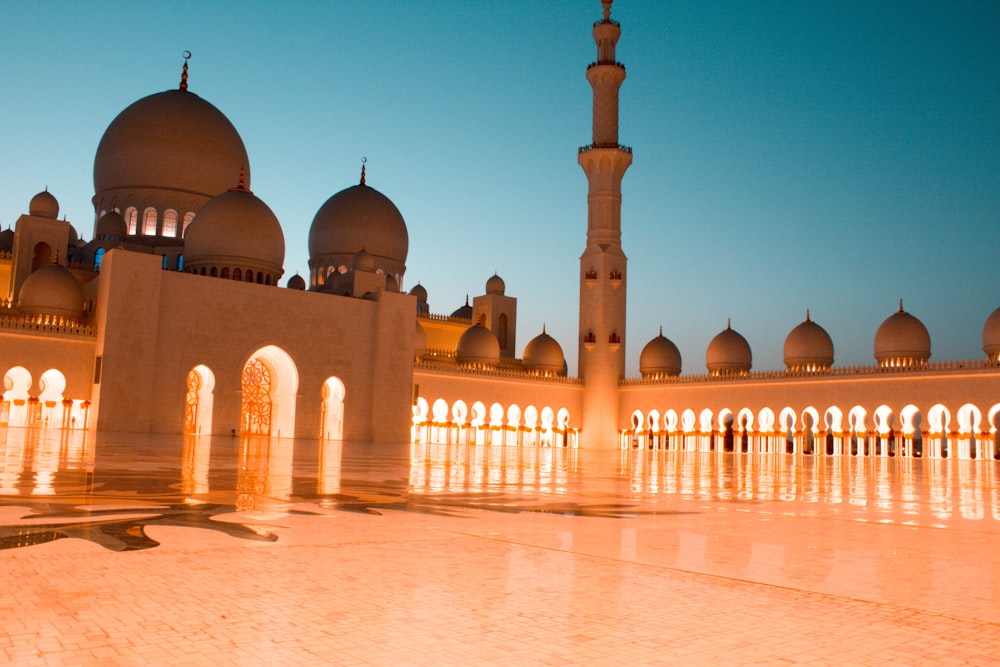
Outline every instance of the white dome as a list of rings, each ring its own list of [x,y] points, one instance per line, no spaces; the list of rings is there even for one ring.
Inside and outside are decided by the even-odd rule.
[[[456,352],[456,360],[461,365],[495,367],[500,360],[500,345],[494,333],[481,324],[476,324],[465,330],[459,339]]]
[[[927,330],[920,320],[903,310],[902,300],[900,300],[899,310],[884,321],[877,330],[874,340],[874,355],[880,367],[912,366],[925,364],[931,356],[931,340]]]
[[[639,362],[640,372],[643,377],[676,376],[681,373],[682,363],[680,352],[674,343],[662,335],[662,328],[659,335],[648,342],[641,352]]]
[[[487,280],[485,287],[486,294],[491,295],[504,295],[505,291],[505,283],[502,278],[495,274]]]
[[[547,374],[563,374],[566,365],[563,351],[560,345],[554,338],[547,334],[543,325],[543,331],[525,346],[523,354],[524,367],[529,371]]]
[[[123,207],[127,200],[164,210],[179,200],[194,209],[231,187],[234,175],[244,168],[246,186],[250,185],[248,156],[242,140],[234,126],[217,108],[194,93],[183,90],[169,90],[144,97],[128,106],[110,124],[101,139],[94,162],[95,206],[109,207],[116,202]]]
[[[59,208],[58,202],[54,196],[46,190],[33,196],[29,203],[29,215],[54,219],[58,218]]]
[[[285,250],[283,233],[276,217],[267,205],[248,190],[239,186],[213,198],[203,206],[185,234],[185,271],[196,273],[203,267],[220,269],[224,267],[247,269],[264,273],[272,278],[269,284],[275,284],[282,273]]]
[[[784,362],[789,370],[826,370],[832,366],[834,359],[834,349],[832,340],[827,332],[820,326],[811,320],[807,311],[806,320],[795,327],[787,336],[784,345],[783,352]]]
[[[995,361],[1000,360],[1000,308],[998,308],[991,313],[985,322],[982,335],[983,351],[990,359]]]
[[[19,311],[25,315],[45,315],[64,318],[75,321],[82,317],[84,300],[82,287],[70,271],[61,265],[51,264],[40,268],[27,277],[20,289],[18,304]]]
[[[730,324],[727,324],[727,328],[715,336],[709,345],[706,354],[706,366],[711,375],[736,375],[748,373],[752,367],[752,353],[749,345],[742,335],[732,329]]]
[[[343,190],[333,195],[320,207],[311,224],[308,241],[311,268],[351,266],[356,253],[363,250],[372,256],[375,268],[402,277],[408,252],[408,234],[404,219],[394,204],[380,192],[364,184],[360,184]]]

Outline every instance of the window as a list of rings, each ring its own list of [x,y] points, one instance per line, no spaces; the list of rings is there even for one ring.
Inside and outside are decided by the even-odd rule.
[[[168,263],[168,259],[167,255],[162,255],[162,269],[166,271]]]
[[[186,212],[183,218],[182,227],[182,236],[185,234],[188,227],[194,219],[195,215],[193,212]]]
[[[147,208],[144,213],[143,230],[143,235],[148,236],[156,236],[157,232],[157,216],[155,208]]]
[[[124,218],[127,225],[127,232],[129,235],[133,235],[137,234],[137,209],[134,207],[129,207],[126,211]]]
[[[162,236],[167,237],[177,237],[177,212],[169,208],[164,214],[163,219]]]
[[[100,270],[104,254],[105,254],[106,250],[105,248],[98,248],[95,254],[94,265],[96,270]]]
[[[233,270],[233,280],[239,281],[242,280],[242,272],[240,268],[237,268]]]
[[[183,254],[178,255],[177,264],[177,268],[178,272],[183,270],[183,266],[184,258]]]

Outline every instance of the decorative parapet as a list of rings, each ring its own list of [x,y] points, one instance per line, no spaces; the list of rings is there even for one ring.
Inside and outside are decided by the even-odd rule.
[[[445,354],[435,355],[427,354],[421,359],[415,362],[414,369],[487,377],[520,379],[574,385],[583,384],[581,379],[562,376],[541,374],[523,369],[521,360],[509,358],[502,358],[499,367],[491,368],[460,366],[455,363],[453,351],[450,358]]]
[[[591,150],[613,148],[631,154],[633,148],[620,144],[593,143],[588,145],[579,147],[578,153],[583,153]]]
[[[12,259],[12,251],[10,250],[3,250],[1,251],[0,252],[0,260],[8,260]]]
[[[46,316],[0,315],[0,329],[42,333],[75,335],[93,337],[97,336],[97,326],[79,323],[62,318]]]
[[[418,319],[425,319],[437,321],[443,321],[467,324],[471,324],[473,319],[441,314],[427,313],[417,313]]]
[[[668,384],[679,384],[758,381],[763,380],[868,376],[900,375],[926,373],[940,373],[964,370],[1000,369],[1000,363],[985,359],[930,362],[920,366],[902,367],[881,367],[874,365],[843,366],[820,371],[794,371],[778,370],[754,371],[737,375],[724,375],[714,376],[706,374],[650,378],[628,378],[619,382],[621,386]]]

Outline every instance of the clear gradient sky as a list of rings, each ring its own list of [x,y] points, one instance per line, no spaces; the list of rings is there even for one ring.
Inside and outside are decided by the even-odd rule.
[[[623,183],[623,245],[629,260],[628,375],[637,376],[637,354],[659,328],[681,348],[685,373],[703,373],[707,343],[731,320],[752,346],[755,370],[782,368],[782,341],[807,310],[834,338],[837,365],[873,363],[872,339],[879,324],[903,303],[931,332],[934,360],[981,358],[981,327],[1000,299],[1000,2],[839,2],[617,0],[612,14],[624,28],[617,55],[629,72],[621,92],[620,140],[634,148],[634,162]],[[13,225],[33,194],[48,186],[84,239],[93,236],[92,159],[102,133],[118,112],[140,97],[178,86],[183,50],[192,50],[190,89],[222,109],[241,133],[251,160],[253,191],[273,208],[286,234],[285,278],[308,271],[306,238],[313,215],[330,195],[357,182],[362,156],[368,156],[368,183],[393,199],[407,221],[411,241],[404,287],[423,283],[433,312],[451,313],[498,271],[519,303],[518,348],[547,325],[576,373],[578,258],[585,244],[587,182],[576,162],[577,147],[590,142],[591,91],[583,74],[596,53],[589,28],[602,14],[599,0],[331,2],[5,3],[0,10],[0,53],[4,66],[0,129],[0,225]]]

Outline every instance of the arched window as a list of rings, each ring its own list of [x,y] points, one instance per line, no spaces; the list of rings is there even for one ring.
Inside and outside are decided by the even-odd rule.
[[[239,281],[242,280],[242,272],[240,268],[237,268],[233,270],[233,280]]]
[[[183,218],[182,225],[182,236],[185,234],[188,227],[194,219],[195,215],[193,212],[186,212]]]
[[[230,278],[230,269],[227,267],[223,267],[221,273],[221,278],[226,279]]]
[[[177,268],[178,272],[183,270],[183,266],[184,258],[183,254],[179,254],[181,255],[178,255],[177,264]]]
[[[104,254],[105,254],[106,250],[105,248],[98,248],[95,254],[94,265],[96,270],[100,270]]]
[[[126,209],[124,218],[127,225],[127,232],[129,235],[133,235],[137,234],[137,221],[138,213],[136,207],[130,207]]]
[[[165,211],[163,218],[162,236],[167,237],[177,237],[177,212],[171,209]]]
[[[166,271],[168,264],[168,258],[166,254],[162,255],[162,264],[161,268]]]
[[[52,249],[46,242],[39,242],[34,248],[32,263],[32,272],[47,265],[52,264]]]
[[[245,278],[246,282],[253,282],[253,271],[249,270],[247,270],[245,274]]]
[[[508,338],[508,318],[506,314],[501,314],[498,319],[498,326],[497,337],[501,350],[506,350]]]
[[[210,274],[209,275],[213,277],[217,277],[218,273],[217,267],[212,266],[210,270]]]
[[[157,214],[155,208],[147,208],[144,212],[143,231],[143,235],[148,236],[155,236],[157,232]]]

